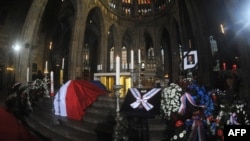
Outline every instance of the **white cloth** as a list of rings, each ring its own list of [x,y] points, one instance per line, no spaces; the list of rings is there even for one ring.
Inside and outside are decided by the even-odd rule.
[[[130,90],[132,95],[135,97],[136,101],[130,104],[131,107],[135,109],[135,108],[139,107],[140,104],[142,104],[142,105],[147,111],[151,110],[154,106],[152,104],[148,103],[148,100],[152,98],[155,95],[162,89],[158,88],[154,88],[152,89],[148,92],[142,96],[141,95],[141,94],[137,88],[131,88]]]
[[[67,116],[66,103],[66,99],[65,101],[68,86],[71,82],[71,80],[70,80],[62,86],[56,94],[54,100],[54,105],[55,115],[66,116]]]

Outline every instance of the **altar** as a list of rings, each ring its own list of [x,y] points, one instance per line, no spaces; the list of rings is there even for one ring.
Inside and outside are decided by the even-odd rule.
[[[111,92],[110,95],[111,96],[115,96],[114,93],[114,88],[113,88],[115,84],[115,77],[116,73],[114,72],[102,73],[102,72],[100,73],[94,73],[94,80],[98,80],[99,81],[106,86],[107,90]],[[126,94],[128,89],[132,87],[133,87],[133,83],[131,77],[131,73],[129,72],[121,72],[120,75],[120,85],[122,85],[122,89],[120,91],[121,94],[120,97],[125,97]]]

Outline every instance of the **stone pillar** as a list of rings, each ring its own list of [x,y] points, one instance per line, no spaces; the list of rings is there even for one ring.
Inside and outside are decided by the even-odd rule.
[[[72,79],[81,78],[82,76],[83,68],[82,51],[84,44],[84,39],[85,33],[84,35],[86,25],[86,21],[87,17],[86,14],[82,14],[84,13],[88,13],[86,12],[86,8],[83,8],[81,7],[84,5],[80,5],[76,8],[80,8],[75,11],[77,11],[75,23],[74,28],[72,32],[72,37],[70,50],[70,54],[68,60],[69,60],[68,65],[68,79]],[[84,9],[85,9],[85,11],[83,11]]]
[[[30,8],[26,18],[25,21],[22,32],[20,37],[22,49],[21,49],[19,58],[18,59],[19,61],[17,65],[16,63],[16,66],[20,67],[16,69],[17,71],[15,72],[16,80],[20,82],[24,82],[27,81],[27,67],[29,67],[29,72],[31,72],[31,65],[30,65],[32,58],[30,57],[33,51],[35,50],[36,42],[37,35],[41,20],[48,0],[33,0],[33,1]],[[29,80],[31,80],[31,73],[29,73]]]

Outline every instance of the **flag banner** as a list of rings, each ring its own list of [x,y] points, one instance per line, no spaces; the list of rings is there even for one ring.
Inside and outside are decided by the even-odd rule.
[[[184,70],[190,69],[195,67],[198,63],[198,58],[197,51],[195,50],[191,50],[193,51],[186,51],[183,53],[184,59],[183,58],[184,63],[183,61],[184,66]]]
[[[70,80],[60,87],[60,88],[56,94],[54,100],[53,104],[54,104],[55,115],[57,115],[80,121],[85,114],[86,109],[96,100],[98,96],[109,93],[103,88],[105,87],[100,87],[100,83],[84,80]]]
[[[125,98],[124,101],[124,102],[121,108],[121,113],[126,114],[126,116],[131,117],[150,118],[154,118],[156,114],[157,115],[160,114],[160,108],[161,92],[161,88],[129,88]]]

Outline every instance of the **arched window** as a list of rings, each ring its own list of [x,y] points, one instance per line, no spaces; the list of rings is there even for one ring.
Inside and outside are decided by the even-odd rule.
[[[124,45],[122,48],[122,52],[121,53],[122,55],[121,60],[122,64],[122,68],[123,70],[127,69],[128,65],[127,64],[127,49]]]
[[[89,45],[86,43],[83,49],[83,66],[84,70],[88,70],[89,68]]]
[[[113,46],[110,50],[110,70],[111,72],[114,68],[114,48]]]
[[[154,48],[152,47],[150,47],[148,51],[148,59],[154,59]]]
[[[161,46],[161,58],[163,66],[164,64],[164,58],[165,58],[164,54],[164,50]]]

